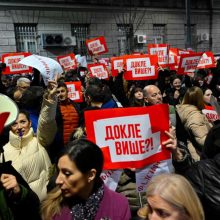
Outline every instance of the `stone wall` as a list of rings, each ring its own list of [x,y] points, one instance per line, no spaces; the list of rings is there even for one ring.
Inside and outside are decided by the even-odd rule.
[[[14,28],[14,23],[37,23],[38,39],[38,44],[39,54],[52,57],[66,53],[71,52],[72,48],[65,48],[47,50],[42,48],[40,37],[42,33],[65,33],[66,36],[71,36],[71,23],[91,23],[90,28],[90,37],[96,37],[101,35],[105,35],[110,54],[104,56],[110,56],[113,54],[118,54],[118,34],[117,27],[114,16],[113,16],[116,12],[111,13],[103,11],[84,12],[56,11],[45,11],[33,10],[29,11],[21,10],[2,10],[0,13],[0,55],[7,52],[16,52],[16,46]],[[153,43],[153,24],[166,24],[167,34],[167,43],[171,45],[172,47],[185,48],[185,10],[170,10],[162,9],[164,10],[149,9],[146,12],[142,22],[134,35],[141,34],[147,35],[148,43]],[[196,25],[197,34],[204,33],[210,33],[210,15],[209,11],[192,11],[192,24]],[[213,40],[212,49],[215,53],[220,52],[219,48],[220,46],[220,15],[218,11],[213,11],[213,21],[212,30]],[[203,42],[195,42],[194,48],[198,50],[198,51],[209,50],[209,41]],[[144,52],[148,51],[146,45],[139,45],[138,49]],[[137,26],[137,19],[134,25],[134,31]],[[138,16],[140,17],[144,11],[140,11]]]

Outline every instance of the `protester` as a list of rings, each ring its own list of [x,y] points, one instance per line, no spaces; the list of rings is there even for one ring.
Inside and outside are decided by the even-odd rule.
[[[145,87],[144,86],[143,93],[146,107],[147,106],[158,104],[162,104],[163,102],[163,100],[162,95],[160,90],[157,86],[153,85],[149,85]]]
[[[118,107],[117,103],[113,98],[111,91],[107,84],[103,84],[101,80],[96,77],[92,77],[87,81],[86,85],[86,89],[89,86],[94,85],[100,88],[99,89],[99,90],[102,95],[104,95],[104,99],[101,107],[102,109],[111,108],[116,108]]]
[[[187,146],[193,150],[193,147],[196,148],[197,153],[200,154],[204,145],[204,142],[207,134],[211,127],[211,125],[208,121],[205,115],[201,112],[204,107],[203,94],[202,90],[198,87],[192,87],[187,90],[187,91],[184,97],[182,104],[176,106],[177,112],[180,119],[179,123],[182,123],[189,137],[189,140],[192,142],[193,146],[191,144]],[[179,130],[180,134],[179,136],[183,135],[184,131],[184,130],[180,132]],[[195,159],[197,159],[198,160],[196,155],[195,154]]]
[[[135,87],[131,90],[129,99],[130,107],[143,107],[144,105],[143,90],[143,89],[139,87]]]
[[[17,104],[20,109],[24,109],[29,112],[30,116],[30,119],[32,123],[32,127],[34,131],[35,134],[37,131],[39,116],[43,99],[44,90],[43,87],[39,86],[31,86],[25,90],[17,103]]]
[[[22,176],[29,185],[32,190],[37,194],[41,201],[46,195],[46,187],[48,182],[51,163],[46,150],[45,147],[48,147],[52,143],[57,129],[56,128],[55,116],[57,103],[56,92],[57,85],[55,81],[50,81],[47,92],[45,94],[40,115],[39,120],[37,132],[37,136],[35,138],[33,130],[31,126],[31,122],[27,111],[20,111],[17,119],[11,127],[11,130],[9,134],[9,141],[3,148],[6,161],[11,160],[13,166]]]
[[[20,77],[17,81],[17,88],[22,92],[23,92],[28,88],[29,88],[31,83],[30,79],[29,79],[25,77]]]
[[[216,121],[214,126],[210,130],[206,138],[203,150],[201,160],[195,163],[192,159],[191,155],[185,150],[181,149],[182,150],[177,149],[179,155],[173,160],[173,164],[175,168],[176,172],[185,176],[189,180],[199,197],[204,209],[205,215],[205,220],[220,219],[220,191],[219,187],[220,181],[220,165],[219,161],[220,157],[220,138],[219,133],[220,129],[220,125],[219,121]]]
[[[212,109],[210,102],[211,97],[213,94],[212,90],[208,88],[205,88],[203,91],[203,98],[205,106],[206,109],[210,109],[208,108]]]
[[[163,99],[162,94],[160,90],[157,86],[153,85],[149,85],[144,87],[143,92],[145,104],[145,106],[149,106],[157,104],[161,104],[163,103]],[[169,112],[170,122],[172,126],[176,127],[176,115],[174,106],[170,105],[169,106]]]
[[[147,186],[147,190],[146,194],[148,203],[146,209],[146,219],[152,220],[161,219],[184,220],[204,220],[204,214],[202,206],[200,201],[198,197],[189,182],[183,177],[179,175],[175,174],[163,174],[153,177]]]
[[[57,91],[58,101],[58,106],[56,120],[57,118],[58,127],[58,131],[62,136],[62,145],[66,145],[69,140],[71,135],[79,125],[79,119],[80,111],[79,107],[75,102],[68,98],[68,89],[65,83],[58,83]]]
[[[177,106],[175,105],[180,104],[185,94],[186,90],[186,88],[182,86],[182,83],[180,77],[176,76],[172,78],[171,83],[171,88],[170,88],[165,91],[166,95],[166,102],[170,104],[170,105]]]
[[[36,220],[41,220],[40,213],[40,204],[39,200],[37,196],[30,188],[26,182],[22,179],[22,182],[21,179],[22,177],[19,178],[20,181],[17,180],[16,176],[7,173],[2,173],[0,176],[0,181],[1,185],[0,190],[0,219],[3,220],[31,220],[29,219]]]
[[[7,90],[10,88],[11,84],[11,77],[7,75],[1,75],[0,73],[0,93],[7,94]]]
[[[90,141],[81,139],[69,143],[61,157],[59,158],[58,167],[59,172],[56,181],[57,187],[49,193],[46,200],[42,204],[42,216],[44,220],[48,220],[50,219],[57,220],[88,219],[94,219],[98,220],[102,219],[106,219],[129,220],[131,216],[127,200],[121,195],[112,191],[106,187],[100,178],[103,165],[103,157],[101,149],[96,145]]]

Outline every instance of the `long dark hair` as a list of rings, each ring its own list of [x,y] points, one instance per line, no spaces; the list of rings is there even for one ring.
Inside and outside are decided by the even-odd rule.
[[[97,145],[90,141],[85,139],[79,139],[70,142],[66,145],[65,149],[62,155],[68,155],[68,156],[72,162],[73,161],[76,165],[80,172],[85,173],[86,173],[92,169],[94,169],[97,171],[96,175],[96,179],[99,179],[99,177],[102,171],[104,160],[103,155],[101,150]]]

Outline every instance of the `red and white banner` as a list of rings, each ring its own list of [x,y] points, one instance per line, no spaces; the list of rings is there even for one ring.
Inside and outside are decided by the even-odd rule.
[[[115,191],[118,185],[118,183],[122,173],[122,170],[106,170],[102,171],[102,172],[100,176],[103,181],[108,188],[114,191]]]
[[[121,72],[123,70],[124,66],[124,61],[123,57],[112,57],[111,60],[111,66],[112,76],[117,76],[119,72]]]
[[[216,65],[213,53],[211,52],[204,52],[202,56],[197,67],[197,69],[210,68],[215,68],[216,66]]]
[[[109,77],[108,71],[105,65],[100,63],[96,63],[94,64],[88,64],[88,70],[90,71],[91,75],[91,76],[96,77],[100,79],[108,79]]]
[[[185,54],[181,55],[181,56],[178,69],[177,74],[184,74],[193,73],[196,69],[199,63],[200,59],[202,55],[202,53],[194,53],[192,54]]]
[[[101,58],[100,57],[99,62],[106,65],[107,66],[111,65],[110,64],[110,58]]]
[[[124,56],[125,67],[126,73],[125,71],[124,76],[125,80],[144,80],[157,79],[158,77],[158,59],[157,55],[127,55],[129,56]]]
[[[1,112],[0,115],[0,135],[1,133],[8,118],[10,114],[10,112]]]
[[[151,55],[157,55],[158,57],[158,62],[161,67],[167,67],[167,66],[169,62],[169,53],[168,55],[169,49],[169,45],[167,44],[148,44],[148,53]]]
[[[220,120],[220,115],[218,115],[216,111],[215,112],[214,108],[210,109],[203,109],[202,111],[204,115],[205,115],[209,122],[213,122],[217,120]]]
[[[153,177],[163,173],[172,173],[174,172],[174,168],[172,164],[172,159],[167,159],[169,160],[159,161],[158,161],[150,165],[143,169],[139,170],[136,171],[136,191],[139,192],[146,192],[147,185],[149,182]]]
[[[57,60],[64,69],[64,70],[75,69],[77,68],[77,64],[76,59],[74,54],[67,54],[69,55],[59,56],[58,55]]]
[[[37,55],[31,55],[25,58],[18,62],[21,64],[33,67],[39,70],[44,80],[45,85],[49,84],[48,83],[48,80],[54,80],[55,78],[63,73],[63,70],[60,64],[55,60],[51,58]]]
[[[133,168],[140,168],[158,161],[169,159],[171,156],[170,152],[161,145],[163,141],[167,140],[167,136],[164,131],[169,131],[169,114],[168,105],[162,104],[148,107],[128,108],[122,108],[86,111],[85,114],[85,121],[87,134],[87,138],[98,145],[102,149],[104,156],[104,169],[108,170],[126,168],[130,167]]]
[[[6,68],[3,69],[2,74],[15,74],[30,73],[32,72],[32,68],[28,66],[18,63],[24,58],[31,55],[30,53],[25,52],[21,52],[19,53],[13,53],[3,54],[2,57],[2,62],[6,64]]]
[[[91,39],[87,39],[86,41],[86,45],[90,55],[98,55],[103,54],[108,52],[108,50],[104,36],[99,36],[101,37]]]
[[[178,48],[170,48],[169,51],[169,62],[168,66],[169,66],[171,70],[176,70],[177,67],[178,69]]]
[[[82,88],[81,90],[82,86],[81,81],[78,81],[74,82],[65,82],[66,86],[67,84],[68,92],[68,98],[69,98],[75,102],[83,102],[83,97]]]

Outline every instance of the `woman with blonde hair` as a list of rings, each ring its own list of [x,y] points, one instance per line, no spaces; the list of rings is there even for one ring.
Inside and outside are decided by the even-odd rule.
[[[202,206],[198,197],[196,193],[188,181],[182,176],[175,174],[162,174],[152,178],[147,187],[147,191],[146,193],[148,205],[147,206],[147,219],[150,220],[162,219],[171,220],[204,220],[204,214]]]
[[[177,136],[178,140],[184,141],[185,143],[188,141],[187,145],[193,158],[196,160],[200,160],[198,156],[201,152],[204,145],[205,139],[208,133],[212,126],[208,121],[206,117],[202,112],[202,110],[205,106],[203,98],[203,94],[202,90],[198,87],[192,87],[187,90],[187,91],[181,104],[176,106],[177,114],[177,123],[181,124],[183,129],[180,129],[181,126],[177,125],[176,132],[177,130]],[[185,140],[183,140],[184,134],[186,134],[185,136]],[[196,153],[195,151],[196,148]]]

